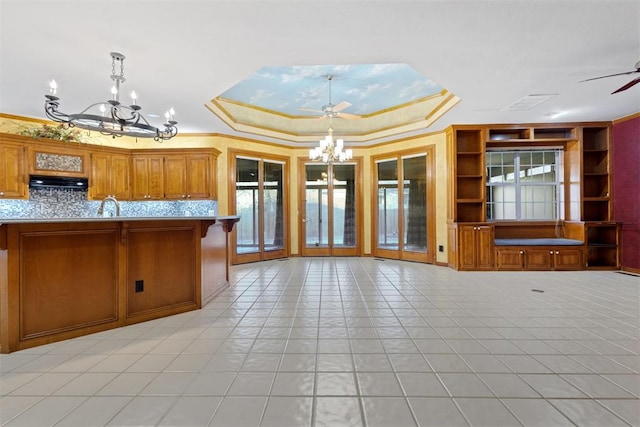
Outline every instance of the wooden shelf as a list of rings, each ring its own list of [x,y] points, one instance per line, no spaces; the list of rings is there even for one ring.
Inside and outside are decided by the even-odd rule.
[[[581,174],[582,196],[582,221],[609,221],[611,217],[611,188],[609,142],[609,128],[604,126],[582,128],[582,169]]]
[[[483,133],[482,129],[455,129],[453,133],[453,142],[455,165],[452,180],[454,200],[453,204],[452,221],[482,221],[484,217],[484,149]]]
[[[587,268],[612,269],[619,268],[619,251],[620,229],[619,224],[615,222],[587,222],[585,225],[585,230],[587,250]]]
[[[489,129],[489,141],[503,141],[526,140],[530,139],[531,129],[527,128],[502,128],[498,129]]]

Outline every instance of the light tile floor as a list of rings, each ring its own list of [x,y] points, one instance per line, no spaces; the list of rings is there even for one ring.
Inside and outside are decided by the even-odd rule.
[[[232,267],[232,286],[201,310],[0,356],[0,424],[11,426],[88,426],[92,425],[231,426],[415,426],[489,426],[640,425],[640,278],[611,271],[565,272],[457,272],[444,267],[369,258],[297,258]]]

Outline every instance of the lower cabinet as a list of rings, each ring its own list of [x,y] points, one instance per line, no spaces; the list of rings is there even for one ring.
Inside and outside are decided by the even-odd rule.
[[[458,268],[461,270],[493,270],[493,252],[492,250],[494,237],[493,230],[493,226],[487,225],[462,225],[458,224]]]
[[[496,247],[496,270],[503,270],[580,270],[584,269],[584,251],[582,246],[576,247],[542,247],[520,246],[505,246],[503,247]]]

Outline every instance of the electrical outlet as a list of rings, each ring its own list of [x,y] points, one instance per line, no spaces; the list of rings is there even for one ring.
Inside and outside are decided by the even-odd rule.
[[[438,251],[440,252],[444,252],[444,248],[443,245],[439,245],[438,247]]]
[[[142,280],[136,280],[135,283],[135,291],[136,293],[145,291],[144,290],[144,281]]]

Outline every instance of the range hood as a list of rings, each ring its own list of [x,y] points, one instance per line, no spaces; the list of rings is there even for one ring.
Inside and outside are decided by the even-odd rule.
[[[86,190],[88,189],[88,178],[57,176],[53,176],[31,175],[29,181],[29,188],[54,188],[67,189],[79,191]]]

